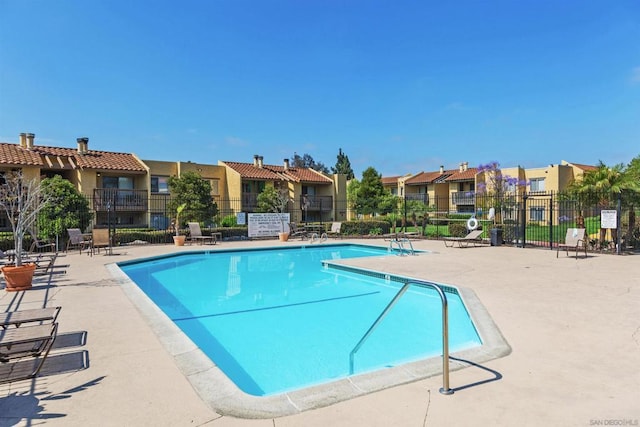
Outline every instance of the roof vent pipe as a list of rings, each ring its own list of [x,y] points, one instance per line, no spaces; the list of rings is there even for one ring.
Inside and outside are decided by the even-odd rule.
[[[440,167],[440,174],[444,174],[444,167],[442,164]]]
[[[26,136],[26,148],[29,149],[33,149],[34,143],[35,134],[31,133],[27,133]]]

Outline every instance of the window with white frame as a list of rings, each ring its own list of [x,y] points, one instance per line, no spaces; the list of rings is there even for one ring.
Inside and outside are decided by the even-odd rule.
[[[541,192],[545,191],[545,179],[543,178],[532,178],[530,181],[530,191],[533,192]]]

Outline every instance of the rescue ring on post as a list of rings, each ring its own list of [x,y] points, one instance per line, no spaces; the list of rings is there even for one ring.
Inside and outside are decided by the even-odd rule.
[[[478,226],[478,222],[476,218],[474,216],[467,221],[467,229],[471,231],[475,230]]]

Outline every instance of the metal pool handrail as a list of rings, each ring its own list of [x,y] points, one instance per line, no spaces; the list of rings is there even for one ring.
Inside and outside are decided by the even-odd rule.
[[[406,282],[363,336],[350,353],[350,374],[354,373],[354,358],[355,354],[375,329],[411,285],[416,285],[420,287],[431,288],[436,290],[441,298],[442,306],[442,323],[443,353],[443,387],[439,390],[441,394],[449,395],[455,392],[449,388],[449,359],[448,336],[448,305],[447,298],[442,288],[435,284],[428,282],[412,280],[413,281]]]
[[[394,238],[396,239],[391,239],[389,245],[389,250],[392,251],[393,249],[393,244],[395,243],[398,247],[399,255],[402,256],[404,251],[406,251],[412,255],[415,255],[414,249],[410,239],[406,238]],[[409,244],[410,249],[405,249],[404,244],[405,241]]]

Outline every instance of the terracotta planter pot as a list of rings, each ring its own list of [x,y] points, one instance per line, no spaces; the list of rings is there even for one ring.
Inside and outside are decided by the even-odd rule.
[[[5,266],[1,268],[6,284],[6,291],[10,292],[27,290],[31,288],[34,273],[36,266],[35,264],[24,264],[18,267],[14,266]]]
[[[285,232],[283,232],[278,234],[279,236],[279,240],[282,242],[288,241],[289,235],[289,233]]]
[[[178,236],[173,236],[174,244],[177,246],[184,246],[186,238],[186,236],[182,235]]]

